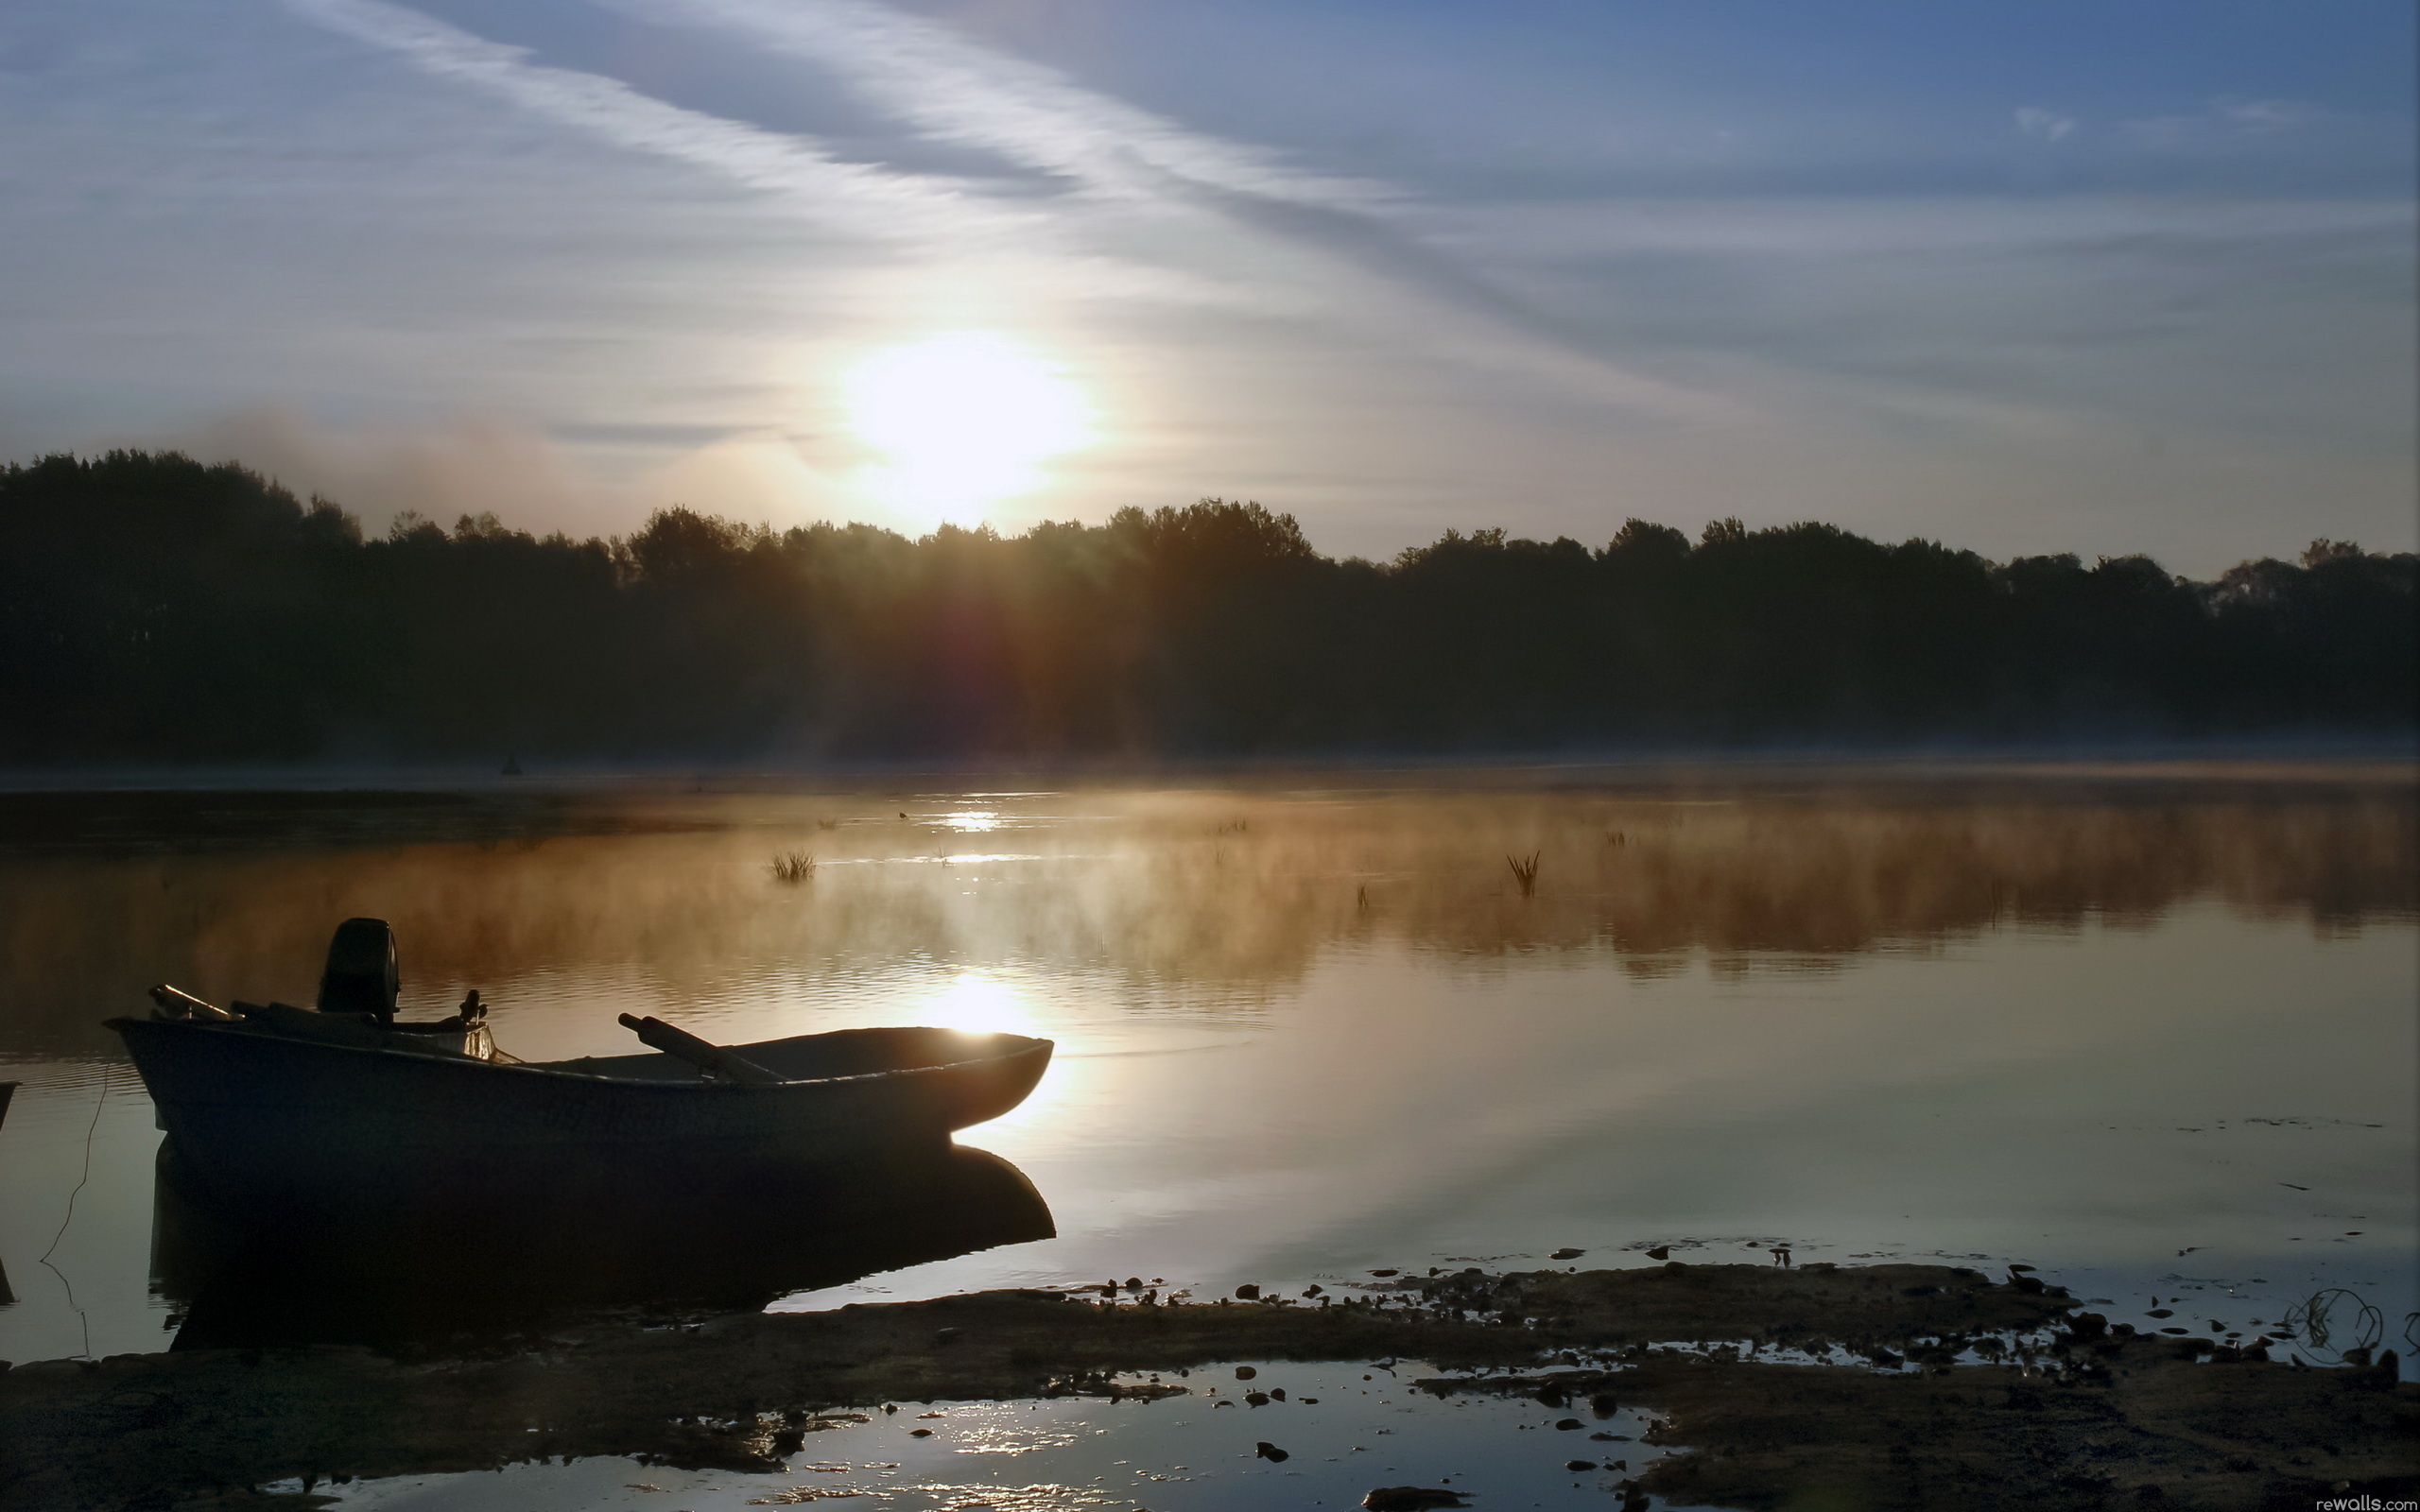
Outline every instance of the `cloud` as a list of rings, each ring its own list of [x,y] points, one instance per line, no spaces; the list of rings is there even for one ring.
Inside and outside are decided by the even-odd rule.
[[[2053,142],[2066,138],[2077,129],[2079,122],[2073,117],[2044,107],[2027,106],[2014,111],[2014,119],[2018,129],[2024,134]]]
[[[2216,106],[2216,113],[2243,131],[2257,134],[2268,134],[2292,129],[2308,122],[2316,112],[2309,107],[2287,99],[2222,100]]]
[[[1075,194],[1005,202],[972,183],[839,162],[812,141],[673,106],[605,77],[528,63],[528,49],[498,44],[384,0],[285,0],[296,13],[398,54],[431,74],[474,84],[555,120],[795,198],[813,214],[871,232],[900,233],[904,216],[937,255],[998,266],[1011,248],[1050,250],[1059,273],[1029,264],[1022,273],[1033,293],[1091,301],[1109,291],[1148,298],[1176,263],[1272,313],[1304,313],[1411,339],[1429,352],[1595,393],[1602,402],[1670,413],[1722,407],[1709,397],[1633,373],[1570,339],[1561,322],[1498,289],[1375,211],[1392,198],[1375,185],[1299,171],[1276,153],[1196,131],[1074,84],[1056,72],[979,45],[947,27],[863,0],[821,0],[798,9],[748,0],[612,0],[626,11],[655,21],[717,25],[776,53],[834,69],[879,107],[929,138],[975,147],[1073,181]],[[1219,238],[1184,229],[1217,223]]]
[[[1079,86],[1055,70],[982,46],[947,26],[864,0],[811,0],[804,4],[747,0],[608,0],[626,13],[663,23],[702,22],[738,32],[769,50],[837,69],[863,97],[935,140],[981,148],[1034,169],[1067,177],[1097,195],[1152,198],[1176,181],[1231,193],[1329,206],[1374,201],[1387,196],[1376,184],[1302,171],[1279,153],[1188,129],[1159,115]]]
[[[903,235],[951,236],[1008,229],[1017,218],[975,198],[964,185],[927,175],[907,175],[838,160],[809,139],[768,130],[668,104],[606,77],[528,63],[528,50],[490,42],[416,11],[376,0],[285,0],[290,10],[310,21],[393,53],[427,73],[476,86],[531,111],[629,148],[676,159],[759,191],[775,194],[858,234],[890,239]]]
[[[2156,149],[2206,149],[2251,138],[2273,137],[2311,125],[2325,114],[2314,107],[2291,100],[2220,98],[2204,112],[2128,120],[2120,124],[2120,131],[2136,146]]]
[[[1266,303],[1283,300],[1275,285],[1289,277],[1319,287],[1304,306],[1383,328],[1395,340],[1408,332],[1431,352],[1592,392],[1604,402],[1669,414],[1703,415],[1729,409],[1710,396],[1642,376],[1571,340],[1567,327],[1432,247],[1388,212],[1409,207],[1409,197],[1382,184],[1303,171],[1278,152],[1194,130],[1075,83],[1058,72],[977,43],[953,28],[869,0],[605,0],[623,12],[658,24],[702,23],[733,32],[774,52],[835,70],[868,100],[931,139],[981,149],[1076,183],[1080,197],[1183,220],[1209,218],[1244,236],[1215,251],[1197,245],[1174,255],[1225,257],[1230,281],[1249,283]],[[1253,242],[1310,255],[1308,266],[1274,268]],[[1095,233],[1127,232],[1100,220]],[[1337,289],[1339,272],[1354,281],[1349,290]]]

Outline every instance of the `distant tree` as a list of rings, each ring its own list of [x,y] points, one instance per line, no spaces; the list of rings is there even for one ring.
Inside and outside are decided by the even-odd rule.
[[[444,526],[408,510],[372,541],[341,508],[233,465],[204,466],[179,455],[119,452],[0,468],[0,761],[14,763],[297,760],[347,755],[950,759],[1600,749],[1638,745],[2413,729],[2420,639],[2420,561],[2323,539],[2291,562],[2266,558],[2191,583],[2144,558],[2022,557],[1998,565],[1928,540],[1884,544],[1818,522],[1755,530],[1726,517],[1699,535],[1634,517],[1602,548],[1452,529],[1381,564],[1320,556],[1291,516],[1224,499],[999,534],[945,526],[917,541],[862,524],[770,529],[669,507],[625,540],[539,539],[481,513]]]

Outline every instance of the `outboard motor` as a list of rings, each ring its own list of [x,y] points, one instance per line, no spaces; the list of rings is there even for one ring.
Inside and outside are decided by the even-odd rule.
[[[375,1015],[382,1022],[391,1021],[396,1009],[400,985],[399,962],[393,933],[385,919],[354,917],[342,922],[334,933],[318,993],[317,1007],[325,1012],[364,1012]]]

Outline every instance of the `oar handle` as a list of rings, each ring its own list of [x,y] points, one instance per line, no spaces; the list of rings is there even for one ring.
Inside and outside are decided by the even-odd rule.
[[[160,984],[149,988],[148,993],[158,1006],[158,1016],[172,1019],[196,1019],[207,1021],[231,1022],[242,1016],[220,1008],[199,998],[166,984]]]
[[[648,1045],[723,1078],[748,1085],[769,1086],[779,1084],[784,1078],[763,1067],[651,1016],[643,1018],[625,1013],[618,1015],[618,1022]]]

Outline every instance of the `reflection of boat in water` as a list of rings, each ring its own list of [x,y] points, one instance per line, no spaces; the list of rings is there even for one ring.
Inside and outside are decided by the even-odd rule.
[[[376,1194],[336,1187],[301,1200],[233,1201],[194,1184],[177,1140],[163,1144],[154,1196],[154,1287],[185,1310],[174,1349],[319,1344],[474,1346],[606,1316],[676,1318],[758,1309],[774,1297],[983,1249],[1054,1236],[1049,1209],[1019,1170],[990,1153],[950,1146],[869,1173],[819,1164],[774,1174],[760,1162],[746,1172],[635,1168],[611,1186],[572,1194],[485,1189],[400,1206]]]
[[[945,1146],[950,1133],[1016,1108],[1047,1068],[1052,1043],[1029,1037],[911,1027],[847,1030],[731,1047],[716,1047],[655,1020],[622,1019],[656,1050],[650,1054],[525,1063],[494,1049],[476,992],[448,1020],[418,1024],[393,1022],[398,978],[391,936],[382,920],[352,919],[337,931],[316,1009],[238,1004],[226,1010],[162,987],[150,1020],[112,1019],[196,1179],[227,1195],[261,1196],[366,1182],[392,1194],[444,1191],[493,1181],[499,1171],[541,1171],[560,1188],[609,1189],[640,1163],[719,1169],[758,1164],[779,1172],[814,1158],[843,1163]]]

